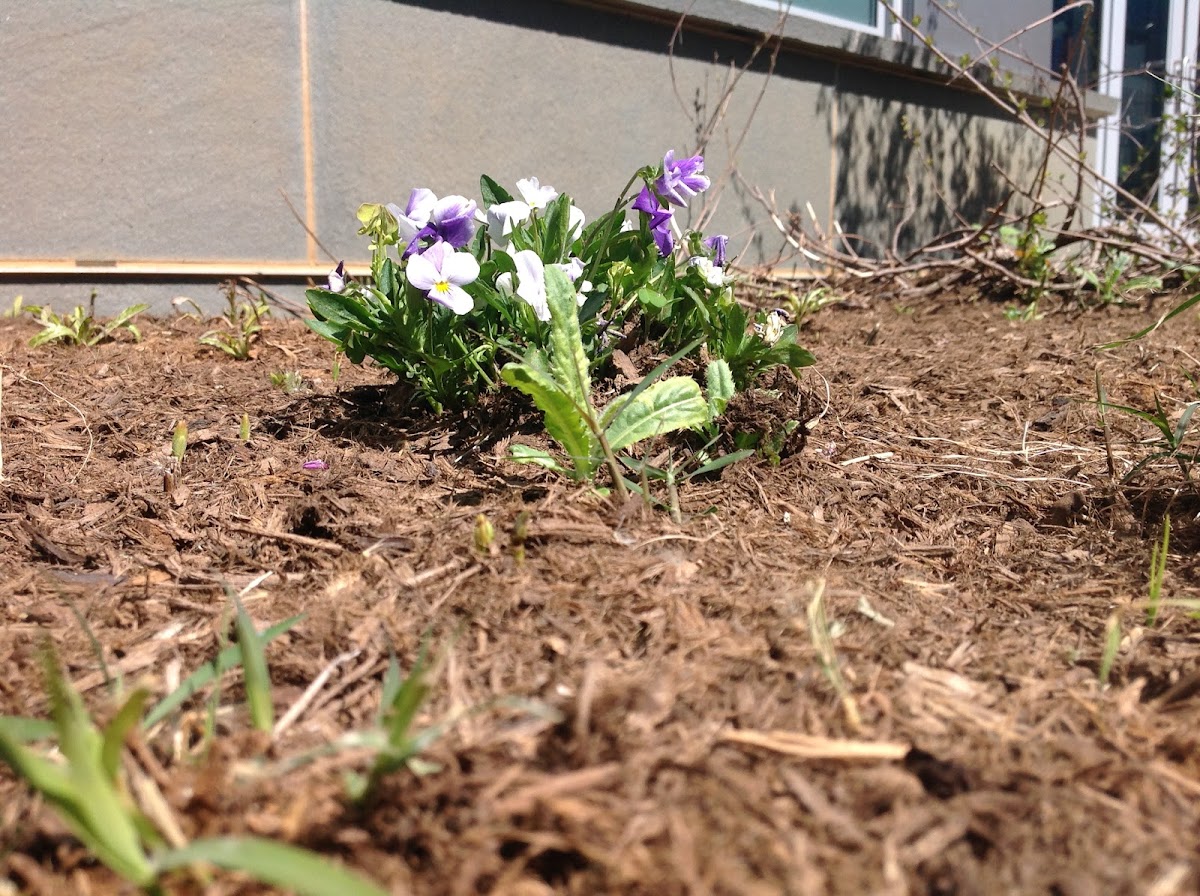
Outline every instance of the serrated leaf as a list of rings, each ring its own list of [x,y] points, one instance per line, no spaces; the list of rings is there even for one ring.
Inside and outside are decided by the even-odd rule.
[[[551,375],[525,364],[509,363],[501,370],[501,377],[505,382],[530,396],[545,416],[545,430],[563,449],[571,457],[574,468],[574,475],[579,478],[589,478],[595,467],[593,437],[573,399],[567,395]]]
[[[709,409],[698,384],[692,378],[681,376],[656,382],[631,401],[627,401],[604,430],[613,453],[619,451],[639,441],[669,432],[700,426],[709,421]],[[615,401],[620,402],[625,399],[618,397]]]
[[[710,362],[707,367],[706,374],[707,395],[711,418],[715,418],[723,413],[728,403],[736,393],[731,371],[727,362],[723,359],[717,359]]]
[[[545,269],[547,300],[551,315],[550,358],[551,372],[556,382],[577,408],[577,417],[590,412],[590,400],[591,386],[588,360],[584,352],[578,317],[578,306],[574,287],[565,272],[553,265],[547,265]]]

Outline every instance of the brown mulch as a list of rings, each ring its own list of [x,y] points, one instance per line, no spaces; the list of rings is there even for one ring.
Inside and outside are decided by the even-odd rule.
[[[804,324],[803,340],[819,357],[797,400],[813,415],[806,445],[778,463],[747,462],[681,486],[682,526],[634,504],[616,511],[601,497],[505,460],[510,441],[535,438],[519,411],[503,405],[435,424],[409,419],[385,372],[345,366],[333,383],[330,347],[298,324],[269,321],[254,359],[239,363],[196,343],[202,327],[186,320],[146,322],[143,340],[83,349],[26,347],[32,324],[0,320],[2,367],[0,519],[0,714],[41,715],[47,707],[36,656],[47,634],[99,718],[111,711],[107,678],[162,693],[219,649],[233,588],[260,626],[303,612],[303,622],[267,649],[278,715],[299,703],[304,711],[270,744],[250,734],[236,673],[227,678],[213,749],[199,752],[208,706],[202,699],[131,751],[129,775],[156,779],[185,838],[249,831],[334,855],[400,894],[1049,894],[1196,893],[1200,883],[1200,623],[1169,607],[1151,628],[1139,607],[1163,513],[1173,521],[1164,597],[1200,597],[1198,501],[1171,461],[1155,463],[1131,486],[1113,481],[1145,453],[1146,424],[1111,412],[1107,437],[1094,404],[1097,374],[1112,401],[1151,409],[1156,391],[1174,411],[1195,395],[1186,378],[1200,325],[1188,314],[1142,342],[1100,355],[1094,345],[1132,332],[1168,307],[1053,313],[1027,324],[1005,320],[998,305],[942,299],[899,308],[879,303],[826,310]],[[414,768],[390,775],[369,807],[350,806],[341,774],[364,767],[363,755],[341,752],[292,769],[287,761],[374,720],[389,655],[410,668],[425,640],[440,662],[419,726],[447,725]],[[23,893],[129,893],[70,838],[53,813],[6,772],[0,773],[0,874]],[[821,595],[845,694],[814,641],[807,608]],[[1108,688],[1096,681],[1107,626],[1115,612],[1124,634]],[[206,887],[180,875],[169,892],[265,893],[227,874]],[[189,449],[175,472],[169,448],[176,421],[188,423]],[[496,526],[495,549],[477,551],[472,533],[479,513]],[[270,383],[270,374],[292,370],[304,381],[292,395]],[[520,513],[530,514],[523,564],[513,554]],[[249,444],[237,438],[243,412],[252,424]]]

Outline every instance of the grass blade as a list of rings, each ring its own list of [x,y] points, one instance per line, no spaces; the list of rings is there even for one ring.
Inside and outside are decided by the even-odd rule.
[[[285,844],[253,837],[226,837],[196,840],[184,847],[159,854],[153,862],[159,873],[187,867],[197,863],[206,863],[225,870],[246,873],[260,882],[296,893],[300,896],[389,896],[386,891],[359,874],[334,864],[315,853]]]
[[[270,733],[274,726],[274,713],[270,678],[265,658],[264,644],[238,596],[231,592],[230,596],[234,602],[236,609],[235,625],[242,664],[247,703],[252,723],[257,730]]]
[[[144,720],[142,724],[143,729],[148,730],[163,720],[203,688],[217,680],[226,672],[237,667],[242,652],[238,645],[233,645],[220,651],[214,660],[200,667],[154,707]],[[304,618],[302,613],[264,629],[258,636],[260,644],[264,646],[292,628]]]

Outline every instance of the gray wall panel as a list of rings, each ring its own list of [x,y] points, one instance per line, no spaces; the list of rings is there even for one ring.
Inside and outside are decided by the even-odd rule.
[[[276,0],[188,0],[108,0],[101,2],[7,2],[0,17],[0,105],[5,121],[2,149],[5,184],[0,189],[0,257],[82,258],[294,259],[304,257],[305,238],[277,191],[282,187],[304,204],[298,68],[298,31],[295,4]]]

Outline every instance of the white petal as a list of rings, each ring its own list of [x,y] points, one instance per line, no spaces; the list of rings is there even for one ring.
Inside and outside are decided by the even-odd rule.
[[[572,204],[569,209],[568,240],[573,241],[582,235],[583,230],[586,218],[582,210]]]
[[[551,318],[546,296],[544,264],[534,250],[523,250],[512,256],[517,269],[519,281],[516,294],[533,307],[539,320],[546,321]]]
[[[461,315],[468,313],[473,309],[474,305],[473,299],[460,287],[451,283],[445,293],[435,290],[431,291],[428,295],[434,301],[445,306],[456,314]]]
[[[447,254],[442,265],[442,273],[446,280],[455,285],[460,286],[471,283],[478,277],[480,269],[477,261],[469,252],[452,252]]]
[[[415,188],[410,195],[405,216],[418,225],[418,229],[429,223],[430,217],[437,202],[437,197],[432,191],[426,188]]]
[[[526,203],[533,209],[543,209],[559,195],[553,187],[540,185],[538,178],[532,177],[527,179],[517,180],[516,185]]]
[[[432,289],[434,285],[440,278],[440,273],[431,261],[420,255],[414,255],[409,258],[406,271],[408,280],[417,290],[426,291]]]
[[[496,289],[503,295],[510,298],[514,293],[512,282],[513,276],[511,272],[505,272],[498,276],[495,283]]]

